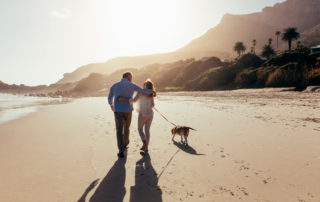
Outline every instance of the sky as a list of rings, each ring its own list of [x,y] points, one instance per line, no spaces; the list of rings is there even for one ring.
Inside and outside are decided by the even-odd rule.
[[[35,0],[0,0],[0,81],[11,84],[37,85],[54,83],[63,77],[64,73],[71,72],[83,65],[100,62],[104,62],[111,58],[119,56],[130,56],[169,52],[176,50],[186,45],[195,38],[199,37],[218,24],[225,13],[242,14],[258,12],[265,7],[285,0],[147,0]]]

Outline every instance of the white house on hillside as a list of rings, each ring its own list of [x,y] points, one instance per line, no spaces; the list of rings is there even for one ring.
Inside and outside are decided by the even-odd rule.
[[[313,53],[319,53],[320,51],[320,45],[316,46],[310,48],[312,54]]]

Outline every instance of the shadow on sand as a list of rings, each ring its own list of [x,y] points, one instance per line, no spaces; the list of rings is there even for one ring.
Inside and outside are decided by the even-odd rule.
[[[86,200],[86,198],[89,192],[98,184],[99,180],[100,179],[97,179],[93,181],[88,187],[81,197],[78,201],[79,202],[85,202]]]
[[[124,197],[126,193],[125,185],[126,173],[125,165],[126,161],[126,156],[125,158],[117,160],[104,178],[101,182],[92,196],[89,201],[92,202],[122,202]],[[85,192],[79,200],[78,202],[84,202],[87,195],[91,189],[93,189],[98,180],[95,180],[95,181],[91,183]]]
[[[158,185],[158,178],[157,174],[152,165],[150,157],[148,153],[147,153],[143,155],[143,157],[136,163],[135,176],[135,186],[132,186],[130,192],[130,202],[162,202],[162,191]]]
[[[186,146],[186,145],[179,142],[176,142],[174,139],[173,141],[174,145],[176,146],[183,151],[190,154],[195,155],[206,155],[204,154],[198,154],[196,150],[190,146]]]
[[[294,92],[295,90],[295,88],[288,88],[280,90],[280,92]]]
[[[313,87],[311,90],[311,92],[314,92],[318,90],[319,88],[320,90],[320,86],[315,86],[317,87]]]

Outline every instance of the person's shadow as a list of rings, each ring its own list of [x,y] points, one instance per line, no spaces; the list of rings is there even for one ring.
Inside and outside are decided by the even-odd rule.
[[[179,142],[177,142],[174,140],[173,139],[173,144],[183,151],[190,154],[195,155],[203,155],[205,154],[201,154],[197,153],[197,151],[195,149],[188,145],[188,146]]]
[[[162,191],[158,185],[158,178],[157,174],[152,165],[150,157],[148,153],[147,153],[143,155],[143,157],[136,163],[135,178],[135,186],[132,186],[130,192],[130,202],[162,202]]]
[[[100,179],[97,179],[93,181],[87,188],[81,197],[78,201],[79,202],[85,202],[86,200],[86,198],[89,192],[98,184],[99,180]]]
[[[89,201],[92,202],[122,202],[126,193],[125,185],[126,173],[125,165],[126,161],[126,157],[117,160],[109,171],[105,177],[101,182],[92,196]]]

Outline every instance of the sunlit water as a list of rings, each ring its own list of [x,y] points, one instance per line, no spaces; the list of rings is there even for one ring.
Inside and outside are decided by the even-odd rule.
[[[35,97],[19,95],[4,94],[0,94],[0,124],[26,116],[31,113],[38,111],[38,110],[41,105],[50,104],[54,102],[62,102],[62,100],[60,99],[44,97]]]

